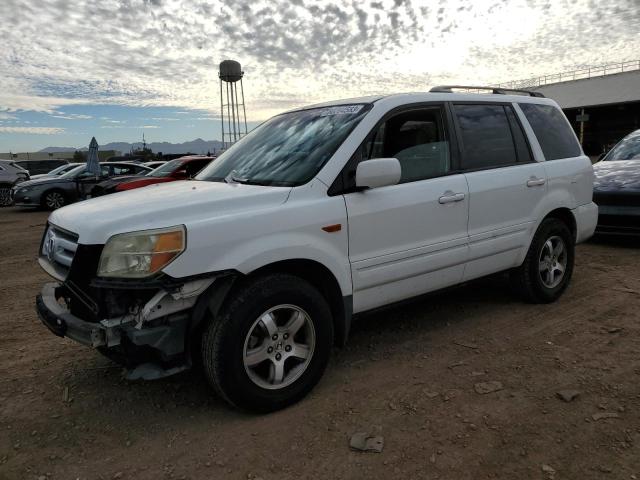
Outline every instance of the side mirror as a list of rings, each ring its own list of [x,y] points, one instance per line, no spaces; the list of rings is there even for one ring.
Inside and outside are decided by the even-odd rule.
[[[401,177],[401,167],[399,161],[395,158],[377,158],[360,162],[357,167],[356,172],[356,187],[361,188],[374,188],[398,184]]]

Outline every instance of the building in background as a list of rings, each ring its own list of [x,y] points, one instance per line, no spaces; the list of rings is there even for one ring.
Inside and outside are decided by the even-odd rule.
[[[10,152],[0,153],[0,159],[13,160],[65,160],[70,161],[74,160],[75,150],[70,151],[56,152],[26,152],[14,153]],[[99,160],[105,162],[108,158],[121,155],[121,152],[114,150],[103,150],[98,152]],[[82,152],[86,155],[86,151]]]
[[[570,121],[587,155],[597,158],[601,154],[609,150],[612,146],[629,133],[640,128],[640,60],[611,64],[506,83],[499,86],[510,88],[524,88],[533,89],[558,102]]]

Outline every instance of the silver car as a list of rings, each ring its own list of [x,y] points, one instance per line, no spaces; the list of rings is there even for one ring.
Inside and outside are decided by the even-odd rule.
[[[14,162],[10,160],[0,160],[0,207],[8,206],[12,204],[11,191],[14,186],[24,181],[29,180],[29,173]]]

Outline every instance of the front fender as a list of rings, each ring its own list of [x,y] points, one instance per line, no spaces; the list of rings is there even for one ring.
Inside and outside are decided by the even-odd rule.
[[[351,273],[348,257],[348,234],[346,208],[342,197],[330,197],[325,194],[317,195],[312,189],[316,187],[302,187],[305,191],[297,194],[293,192],[286,204],[260,211],[259,216],[248,213],[216,218],[210,222],[204,221],[187,225],[187,250],[163,270],[173,278],[224,270],[236,270],[246,275],[260,268],[279,261],[303,259],[318,262],[331,271],[340,286],[343,296],[352,295]],[[339,226],[328,232],[322,228],[330,225]]]

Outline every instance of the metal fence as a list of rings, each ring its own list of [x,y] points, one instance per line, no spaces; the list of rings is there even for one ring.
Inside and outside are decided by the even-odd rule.
[[[498,84],[497,87],[510,88],[530,88],[539,87],[545,85],[603,76],[607,75],[640,70],[640,60],[629,61],[589,67],[575,70],[547,75],[526,79],[517,80]]]

